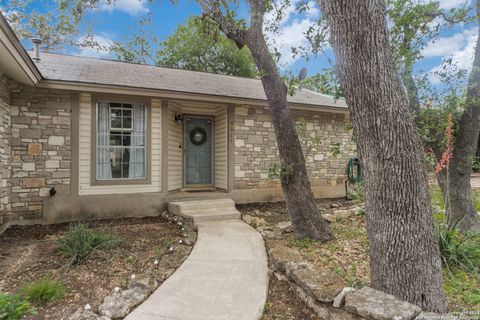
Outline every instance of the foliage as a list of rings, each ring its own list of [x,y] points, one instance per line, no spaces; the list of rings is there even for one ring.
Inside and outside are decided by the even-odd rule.
[[[447,294],[448,300],[454,300],[448,302],[459,306],[458,310],[452,310],[455,311],[462,311],[466,309],[473,310],[478,310],[480,307],[480,277],[464,271],[459,271],[452,274],[444,271],[444,288]]]
[[[331,146],[330,155],[335,158],[336,158],[336,156],[340,153],[340,149],[341,143],[332,143]]]
[[[316,240],[310,238],[306,238],[298,239],[293,237],[289,239],[289,244],[294,247],[301,249],[306,249],[311,247],[317,243]]]
[[[435,167],[435,173],[439,174],[445,167],[448,171],[448,169],[450,161],[453,156],[453,135],[452,128],[453,126],[452,115],[450,112],[447,117],[447,124],[445,130],[445,149],[443,153],[441,158]]]
[[[116,42],[111,49],[120,60],[141,63],[152,63],[158,66],[207,72],[248,77],[253,77],[257,75],[256,68],[250,53],[246,47],[239,50],[234,42],[230,40],[219,31],[218,26],[207,18],[203,18],[196,16],[191,16],[183,24],[178,26],[174,33],[161,43],[155,36],[148,34],[142,29],[124,42]],[[150,22],[148,18],[143,18],[140,25],[148,25]],[[158,43],[158,48],[154,47]]]
[[[51,278],[46,278],[27,284],[20,288],[19,292],[22,297],[33,303],[45,303],[56,300],[62,299],[64,295],[66,290],[62,282],[50,279]]]
[[[305,120],[303,119],[302,121],[298,122],[296,126],[298,135],[301,143],[305,146],[305,150],[304,155],[306,157],[310,154],[312,150],[316,149],[321,143],[321,138],[315,133],[313,136],[307,129],[307,124]]]
[[[57,244],[59,249],[68,259],[66,266],[69,266],[81,263],[94,253],[101,253],[105,250],[119,245],[122,241],[112,234],[111,234],[104,229],[102,230],[90,229],[85,224],[81,224],[71,225],[63,238],[58,241]]]
[[[40,0],[14,0],[7,1],[4,9],[6,13],[6,18],[20,39],[26,39],[37,37],[42,39],[42,48],[46,51],[54,51],[62,49],[69,45],[74,46],[99,48],[100,44],[95,41],[88,26],[88,22],[84,21],[83,30],[86,36],[78,38],[81,28],[81,23],[84,19],[86,10],[94,8],[97,1],[67,0],[39,1]]]
[[[480,172],[480,157],[475,157],[472,168],[473,172],[478,173]]]
[[[449,226],[444,223],[437,223],[436,227],[437,233],[437,237],[441,260],[443,266],[451,275],[453,271],[463,271],[478,275],[480,264],[480,233],[463,233],[459,232],[456,226]]]
[[[0,292],[0,320],[19,320],[23,318],[28,315],[36,315],[36,310],[30,306],[29,302],[18,295],[12,295],[5,293]]]
[[[290,165],[283,166],[278,164],[279,163],[272,163],[269,168],[268,174],[268,178],[271,179],[277,178],[284,179],[288,181],[289,177],[293,174],[293,167]]]
[[[332,65],[332,68],[326,68],[322,70],[323,72],[310,77],[308,77],[301,82],[301,87],[317,92],[324,94],[331,95],[335,97],[335,99],[342,98],[344,97],[344,92],[342,86],[341,88],[340,79],[336,65]]]

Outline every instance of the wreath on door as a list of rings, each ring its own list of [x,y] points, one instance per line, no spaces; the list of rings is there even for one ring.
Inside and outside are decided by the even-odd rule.
[[[190,133],[190,139],[191,143],[198,146],[203,144],[205,143],[207,138],[207,134],[206,130],[200,127],[195,127]]]

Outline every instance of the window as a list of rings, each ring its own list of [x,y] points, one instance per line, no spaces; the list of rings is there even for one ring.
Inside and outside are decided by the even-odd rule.
[[[116,103],[110,102],[98,102],[97,107],[97,167],[96,176],[97,180],[132,179],[146,179],[146,106],[142,104]]]

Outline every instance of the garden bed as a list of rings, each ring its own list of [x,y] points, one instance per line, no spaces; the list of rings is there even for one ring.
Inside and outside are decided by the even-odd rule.
[[[258,229],[264,237],[268,248],[276,246],[285,246],[293,249],[301,254],[303,260],[321,268],[335,272],[351,287],[359,288],[370,283],[370,271],[367,234],[365,228],[365,213],[362,207],[350,201],[341,200],[333,201],[324,200],[316,202],[322,213],[330,222],[330,227],[336,239],[323,244],[310,239],[299,240],[294,237],[288,222],[289,218],[284,203],[255,204],[238,206],[245,221]],[[480,310],[480,282],[477,276],[463,272],[455,272],[449,273],[445,271],[444,275],[445,281],[445,288],[449,307],[451,311],[469,310]],[[277,304],[289,303],[288,299],[277,299],[270,287],[269,298],[272,309]],[[299,305],[292,302],[291,309]],[[273,281],[274,286],[278,286],[277,281]]]
[[[179,226],[160,217],[150,217],[152,218],[115,220],[87,223],[91,229],[100,230],[114,236],[118,244],[107,250],[103,250],[91,255],[82,263],[68,267],[67,263],[68,259],[58,250],[58,241],[64,237],[68,229],[68,224],[41,226],[11,226],[0,238],[0,292],[15,294],[24,285],[46,278],[60,281],[66,289],[63,298],[43,304],[33,304],[38,314],[27,319],[66,319],[79,308],[89,304],[94,309],[100,305],[105,297],[116,287],[124,288],[133,275],[150,274],[154,273],[168,275],[183,262],[190,252],[197,235],[190,224],[184,225],[186,236]],[[170,246],[174,248],[173,254],[170,250]],[[181,239],[184,244],[179,244]]]

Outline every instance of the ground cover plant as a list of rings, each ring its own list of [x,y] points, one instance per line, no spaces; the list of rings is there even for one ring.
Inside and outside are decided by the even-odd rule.
[[[370,284],[370,271],[367,234],[365,228],[365,217],[368,213],[364,211],[357,201],[346,201],[341,199],[332,202],[327,200],[320,200],[316,202],[325,217],[332,214],[336,210],[344,210],[352,207],[352,215],[342,218],[337,216],[329,224],[335,239],[326,243],[321,243],[313,239],[297,239],[290,233],[281,233],[281,240],[265,240],[269,241],[278,241],[283,244],[299,251],[306,261],[327,268],[341,276],[350,286],[358,288]],[[467,234],[454,231],[441,221],[438,211],[435,215],[438,227],[437,232],[443,265],[444,287],[447,299],[449,311],[476,310],[480,309],[480,279],[479,275],[480,261],[480,238],[478,234]],[[288,221],[288,217],[283,203],[276,203],[272,204],[255,204],[240,206],[240,210],[243,215],[249,215],[263,219],[266,223],[267,228],[275,230],[278,223]],[[438,191],[432,187],[432,205],[440,208],[438,201],[441,197],[435,196]],[[280,317],[268,318],[269,313],[267,308],[264,315],[265,319],[283,319]],[[261,228],[259,221],[255,221],[256,227]],[[276,295],[275,290],[271,289],[270,295]],[[275,303],[268,308],[275,310]],[[271,297],[272,302],[276,301],[275,297]]]
[[[178,243],[182,239],[190,239],[189,243],[193,243],[196,233],[189,224],[184,224],[187,238],[183,237],[179,227],[159,217],[139,219],[123,219],[71,225],[63,224],[44,226],[11,226],[4,234],[0,235],[0,292],[0,306],[8,306],[10,318],[0,317],[1,320],[10,320],[13,314],[19,313],[29,314],[27,319],[65,319],[79,308],[89,304],[94,308],[103,302],[104,297],[116,287],[125,287],[133,274],[138,276],[153,272],[160,272],[164,267],[174,271],[188,255],[192,246]],[[167,253],[170,246],[174,247],[174,253]],[[33,308],[37,311],[35,315],[31,315]],[[8,307],[0,307],[2,311]]]

